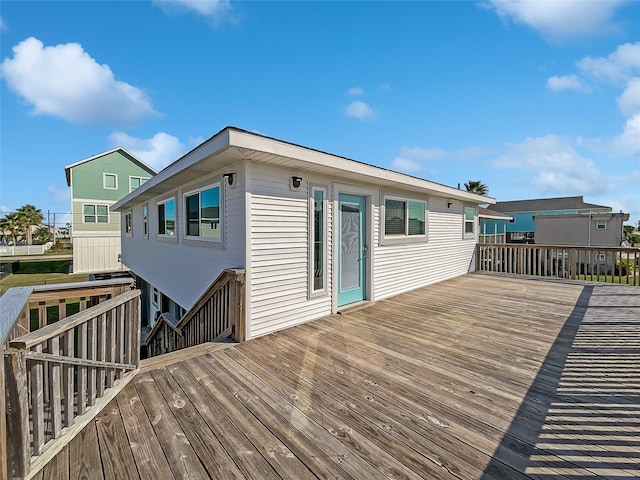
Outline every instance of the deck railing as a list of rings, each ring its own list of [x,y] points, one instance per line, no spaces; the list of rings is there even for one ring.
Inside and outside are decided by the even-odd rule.
[[[118,279],[98,282],[88,282],[9,289],[0,300],[0,371],[0,478],[26,478],[38,471],[59,451],[117,394],[136,372],[139,363],[140,291],[129,291],[133,283],[132,279]],[[81,311],[67,317],[69,303]]]
[[[476,251],[476,270],[480,271],[537,276],[640,285],[640,248],[568,246],[524,244],[478,244]]]
[[[229,337],[240,342],[244,340],[245,271],[241,269],[227,269],[221,273],[209,288],[183,318],[177,322],[171,314],[164,313],[159,316],[146,341],[148,356],[154,356],[193,346],[207,342],[217,341]]]

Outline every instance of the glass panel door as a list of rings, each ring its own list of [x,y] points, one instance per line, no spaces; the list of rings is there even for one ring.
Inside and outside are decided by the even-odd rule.
[[[365,266],[366,262],[365,255],[365,221],[366,201],[365,197],[345,194],[339,194],[339,237],[338,246],[339,250],[338,261],[338,302],[339,306],[363,300],[365,291]]]

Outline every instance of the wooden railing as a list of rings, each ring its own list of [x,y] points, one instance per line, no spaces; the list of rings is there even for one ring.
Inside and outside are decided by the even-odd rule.
[[[161,314],[146,340],[148,356],[154,356],[193,346],[207,342],[217,341],[229,337],[239,342],[244,340],[245,271],[241,269],[227,269],[221,273],[211,286],[185,315],[182,319],[176,322],[173,316],[167,313]]]
[[[476,250],[476,270],[478,271],[573,279],[635,285],[640,285],[640,248],[539,245],[531,244],[478,244]]]
[[[139,327],[140,316],[139,291],[130,291],[133,279],[115,279],[98,282],[84,282],[9,289],[0,299],[0,370],[0,480],[8,478],[27,478],[39,469],[72,439],[129,380],[139,365]],[[67,317],[74,310],[80,311]]]
[[[478,238],[479,243],[483,243],[487,244],[489,243],[493,244],[504,243],[506,242],[506,234],[502,233],[504,234],[479,234],[479,240]]]

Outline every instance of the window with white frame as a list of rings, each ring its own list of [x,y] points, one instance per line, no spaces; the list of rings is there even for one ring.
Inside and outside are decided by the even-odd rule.
[[[389,196],[385,196],[384,201],[384,236],[389,239],[398,238],[426,238],[426,202],[424,201]]]
[[[216,183],[184,194],[185,228],[185,238],[194,238],[220,242],[222,238],[221,231],[221,194],[220,183]]]
[[[159,292],[157,288],[153,287],[151,287],[152,291],[152,296],[151,294],[152,300],[152,302],[153,306],[157,308],[159,305]]]
[[[109,173],[103,173],[103,187],[106,189],[117,189],[118,187],[118,178],[117,174]]]
[[[148,205],[146,204],[142,206],[143,218],[143,237],[148,240]]]
[[[310,247],[312,254],[310,257],[310,291],[312,296],[326,292],[326,261],[327,247],[326,234],[327,212],[327,188],[312,185],[311,190],[310,206],[311,214],[309,217],[309,233]]]
[[[109,210],[107,205],[103,204],[83,204],[83,223],[92,223],[105,224],[109,223]]]
[[[130,192],[138,188],[143,184],[150,178],[147,177],[133,176],[129,176],[129,190]]]
[[[126,212],[124,216],[124,220],[125,234],[131,236],[132,234],[132,212]]]
[[[475,208],[466,206],[464,208],[464,235],[474,234],[475,216]]]
[[[596,220],[596,230],[606,230],[607,226],[607,221],[605,220]]]
[[[157,203],[158,227],[158,235],[163,236],[175,236],[176,216],[175,199],[171,198]]]

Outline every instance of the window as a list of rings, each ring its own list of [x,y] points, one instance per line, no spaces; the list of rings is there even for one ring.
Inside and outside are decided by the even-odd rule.
[[[389,197],[385,197],[384,205],[385,219],[384,223],[385,227],[384,233],[386,237],[426,237],[426,202]]]
[[[130,192],[136,189],[146,182],[149,179],[146,177],[130,176],[129,179],[129,190]]]
[[[128,236],[132,235],[132,212],[128,212],[124,215],[125,232]]]
[[[471,207],[466,207],[465,205],[464,212],[464,231],[465,235],[474,233],[475,216],[475,208]]]
[[[596,262],[605,262],[606,260],[606,254],[604,253],[597,253],[596,252],[595,257]]]
[[[311,186],[311,192],[310,207],[312,211],[310,217],[310,246],[312,253],[310,260],[310,290],[312,295],[318,293],[324,293],[326,286],[326,217],[327,219],[326,211],[327,207],[326,194],[327,190],[323,187]]]
[[[195,238],[204,239],[212,241],[221,241],[220,206],[220,184],[217,183],[186,194],[184,207],[185,213],[185,238]]]
[[[152,287],[152,302],[153,306],[157,308],[159,304],[159,294],[158,290],[154,287]]]
[[[148,240],[148,205],[146,204],[144,205],[143,206],[143,237]]]
[[[170,199],[157,203],[158,219],[158,235],[169,236],[175,236],[175,223],[176,219],[175,206],[175,199]]]
[[[108,206],[99,204],[83,204],[83,223],[100,223],[104,224],[109,223]]]
[[[117,174],[107,173],[103,173],[103,187],[106,189],[118,189]]]
[[[596,220],[596,229],[599,230],[606,230],[607,225],[607,221],[605,220]]]

